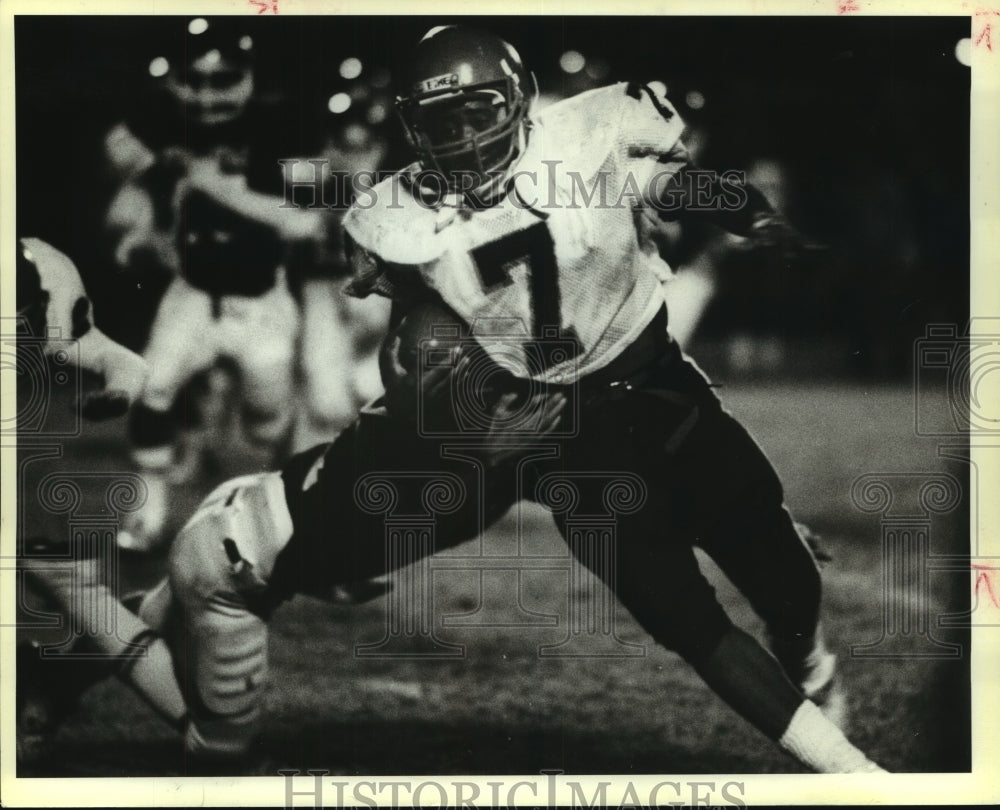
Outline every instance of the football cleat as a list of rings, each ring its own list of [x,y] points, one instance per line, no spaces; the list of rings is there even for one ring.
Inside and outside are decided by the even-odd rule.
[[[831,653],[824,653],[799,686],[805,697],[817,705],[826,717],[844,733],[848,732],[849,719],[845,692],[837,670],[836,656]]]
[[[827,650],[821,629],[817,629],[815,637],[810,640],[783,641],[772,636],[768,638],[770,648],[792,682],[808,699],[818,706],[832,723],[846,733],[849,721],[846,697],[838,672],[836,655]]]

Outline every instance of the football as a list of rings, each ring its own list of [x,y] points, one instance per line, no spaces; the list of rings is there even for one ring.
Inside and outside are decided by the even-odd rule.
[[[426,362],[433,364],[446,361],[448,353],[468,341],[468,328],[456,313],[441,302],[428,302],[416,305],[407,312],[405,316],[386,336],[380,354],[380,370],[386,387],[402,370],[411,373],[418,370],[421,351],[427,355]]]
[[[384,388],[386,406],[390,413],[399,418],[416,419],[418,415],[421,377],[432,370],[441,369],[438,379],[449,374],[447,370],[454,366],[455,351],[469,343],[468,328],[454,312],[440,302],[420,303],[409,310],[405,316],[387,335],[380,350],[379,367]]]

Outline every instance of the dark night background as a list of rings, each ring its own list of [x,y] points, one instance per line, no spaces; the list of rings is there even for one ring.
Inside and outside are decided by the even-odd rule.
[[[954,58],[955,42],[969,35],[969,18],[850,18],[510,17],[478,20],[514,43],[544,90],[573,92],[575,78],[559,71],[559,56],[569,48],[610,64],[606,82],[632,78],[665,81],[680,113],[706,138],[702,163],[717,170],[744,167],[755,157],[780,161],[792,179],[787,214],[810,237],[833,248],[822,260],[798,273],[725,274],[698,334],[710,356],[712,339],[740,331],[813,347],[831,372],[867,378],[908,379],[913,341],[933,322],[964,324],[968,316],[968,134],[970,71]],[[18,17],[16,21],[18,177],[17,231],[49,240],[76,259],[97,303],[98,318],[112,334],[115,307],[100,235],[100,218],[110,192],[101,173],[101,137],[148,93],[147,64],[186,18],[115,17]],[[279,17],[246,19],[256,43],[259,88],[285,104],[285,142],[307,147],[323,124],[317,103],[345,55],[394,68],[429,26],[462,20],[424,17]],[[707,102],[697,111],[684,104],[689,89],[701,92]],[[399,150],[390,162],[400,166],[408,158]],[[802,373],[792,357],[785,370]]]

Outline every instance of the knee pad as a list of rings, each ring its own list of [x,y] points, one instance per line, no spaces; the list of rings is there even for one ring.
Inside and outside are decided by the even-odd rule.
[[[221,485],[206,498],[175,539],[169,558],[169,574],[173,593],[186,607],[218,600],[246,605],[249,597],[266,588],[276,558],[292,535],[292,523],[284,495],[284,486],[279,473],[273,472],[235,478]]]
[[[292,534],[292,524],[284,498],[284,485],[276,472],[233,479],[211,493],[180,532],[171,549],[169,571],[171,590],[183,617],[180,642],[186,650],[178,680],[185,685],[191,720],[187,736],[188,748],[201,754],[228,756],[244,753],[255,735],[267,672],[267,632],[266,625],[268,582],[277,556]]]
[[[213,602],[188,619],[186,642],[187,670],[179,680],[184,685],[189,717],[186,745],[192,753],[203,756],[228,757],[241,755],[249,748],[257,732],[267,675],[267,628],[264,620],[245,609],[232,608],[218,602]]]

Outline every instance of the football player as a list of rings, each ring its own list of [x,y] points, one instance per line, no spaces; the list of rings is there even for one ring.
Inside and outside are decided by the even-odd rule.
[[[640,226],[645,211],[696,213],[790,261],[803,241],[758,190],[733,175],[707,175],[692,164],[682,138],[685,124],[659,87],[626,82],[592,90],[529,114],[535,83],[512,46],[489,33],[452,25],[432,30],[418,44],[397,105],[418,162],[375,187],[344,218],[355,269],[355,294],[381,293],[403,302],[435,296],[461,317],[480,346],[498,365],[526,383],[550,384],[577,402],[576,436],[560,441],[558,460],[527,463],[529,473],[623,469],[640,473],[654,496],[636,512],[620,518],[615,564],[611,588],[656,641],[681,654],[716,692],[749,721],[810,767],[821,772],[880,771],[837,728],[843,696],[820,627],[821,584],[815,558],[794,528],[777,474],[752,438],[723,408],[706,378],[669,337],[660,281],[662,262],[644,243]],[[729,620],[697,565],[693,547],[701,546],[745,595],[766,624],[771,653]]]
[[[144,393],[130,416],[134,460],[147,482],[148,498],[140,511],[128,515],[119,537],[124,548],[147,551],[163,540],[170,482],[192,475],[207,431],[199,429],[199,413],[180,392],[201,374],[210,372],[220,359],[231,361],[239,375],[244,434],[265,454],[278,456],[291,428],[300,311],[287,283],[285,261],[292,245],[311,239],[323,226],[323,212],[284,206],[284,178],[278,158],[291,156],[280,115],[255,99],[254,42],[240,20],[180,18],[171,45],[149,64],[156,83],[158,106],[136,117],[135,130],[119,126],[107,140],[110,159],[124,180],[108,214],[109,226],[121,233],[115,255],[130,271],[150,262],[162,264],[174,276],[160,301],[143,354],[151,370]]]
[[[81,414],[90,419],[106,419],[123,415],[140,394],[146,377],[147,369],[142,358],[109,338],[95,325],[92,305],[75,264],[64,254],[40,239],[27,237],[18,239],[16,269],[16,299],[19,336],[40,341],[45,357],[65,352],[66,343],[76,342],[77,351],[65,353],[68,359],[77,361],[81,368],[98,374],[103,380],[103,388],[86,394],[81,405]]]

